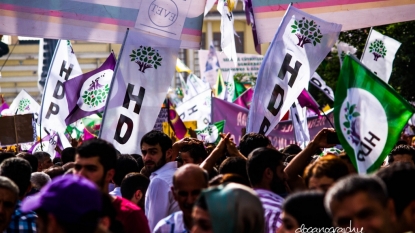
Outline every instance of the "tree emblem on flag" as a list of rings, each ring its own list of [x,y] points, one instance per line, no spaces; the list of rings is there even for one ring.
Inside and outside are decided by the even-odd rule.
[[[159,51],[149,46],[148,47],[144,46],[140,46],[140,48],[136,50],[132,50],[132,51],[131,55],[130,53],[131,61],[134,62],[139,65],[139,71],[145,74],[145,70],[149,68],[153,68],[157,69],[161,64],[162,58],[158,52]]]
[[[200,140],[205,141],[208,136],[212,136],[213,131],[213,127],[217,128],[215,127],[217,126],[212,125],[214,126],[210,126],[209,124],[209,126],[199,132],[198,135],[200,136]]]
[[[321,43],[321,40],[323,36],[319,28],[320,26],[315,23],[314,20],[308,20],[303,17],[302,19],[297,22],[297,20],[294,20],[294,24],[290,26],[292,29],[291,33],[295,34],[297,37],[299,41],[297,45],[303,48],[304,44],[311,43],[316,47],[317,43]]]
[[[70,40],[67,40],[67,45],[69,49],[70,47],[70,53],[74,54],[74,53]]]
[[[360,135],[358,131],[357,133],[356,126],[356,118],[360,116],[360,112],[355,111],[356,105],[357,104],[350,105],[348,101],[347,104],[346,108],[344,108],[345,116],[346,121],[344,123],[343,121],[344,131],[346,131],[348,136],[347,137],[353,141],[351,142],[357,146],[360,142]]]
[[[386,55],[387,51],[383,41],[377,39],[371,43],[370,44],[369,48],[369,52],[373,54],[374,56],[374,60],[377,61],[380,57],[384,58]]]
[[[29,112],[30,108],[30,100],[28,99],[21,99],[19,102],[18,106],[18,110],[21,112],[26,111],[24,110],[28,110]]]
[[[88,89],[89,90],[86,90],[82,96],[83,102],[91,107],[95,107],[102,103],[105,103],[107,97],[109,92],[109,83],[104,86],[99,83],[99,78],[101,77],[99,77],[94,80],[92,80],[92,81]]]
[[[231,93],[232,92],[234,88],[231,82],[224,82],[228,93]]]

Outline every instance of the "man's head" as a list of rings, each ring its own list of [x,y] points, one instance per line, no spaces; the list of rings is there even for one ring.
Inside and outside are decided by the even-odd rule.
[[[325,198],[325,206],[328,212],[331,214],[334,224],[339,227],[347,227],[351,226],[359,229],[363,228],[366,233],[384,233],[392,232],[392,225],[395,220],[394,217],[394,212],[393,203],[389,201],[385,185],[379,178],[359,175],[352,175],[340,180],[333,186],[328,191]]]
[[[117,159],[116,151],[113,145],[101,139],[92,139],[84,142],[81,146],[77,148],[77,152],[75,160],[74,173],[75,174],[83,176],[90,180],[99,186],[103,191],[107,191],[108,184],[112,180],[114,176]]]
[[[242,154],[246,157],[254,150],[261,147],[267,147],[271,145],[271,143],[269,139],[264,135],[256,133],[249,133],[244,135],[240,141],[239,145],[239,149]]]
[[[30,163],[32,169],[32,173],[38,171],[38,159],[33,155],[26,152],[22,152],[16,155],[18,156],[15,157],[19,157],[22,158],[26,160]]]
[[[406,145],[399,145],[393,149],[389,155],[389,164],[391,164],[397,162],[409,162],[415,165],[414,161],[415,159],[415,150],[413,147]]]
[[[40,190],[43,187],[48,183],[52,180],[51,179],[49,175],[43,172],[35,172],[31,174],[31,182],[33,186],[36,190]]]
[[[53,164],[51,158],[51,156],[46,152],[36,152],[33,154],[38,160],[38,170],[36,171],[42,171],[52,166]]]
[[[29,192],[31,188],[31,184],[30,182],[32,169],[28,161],[25,160],[21,158],[9,158],[11,159],[7,159],[0,164],[0,176],[8,177],[10,179],[18,186],[19,190],[19,195],[20,199],[23,199],[25,195]]]
[[[199,164],[203,162],[207,157],[207,153],[204,146],[203,142],[197,139],[188,139],[188,140],[187,144],[180,148],[180,156],[183,162],[183,164]]]
[[[396,226],[399,230],[399,232],[408,232],[410,231],[415,232],[415,189],[411,187],[413,182],[415,179],[415,167],[410,163],[397,162],[388,167],[382,169],[375,175],[382,179],[386,186],[389,196],[389,198],[393,200],[395,209],[395,213],[398,221]]]
[[[122,181],[127,174],[134,172],[140,172],[137,162],[133,157],[127,154],[122,154],[117,157],[117,162],[115,170],[115,174],[113,180],[116,186],[120,186]]]
[[[59,232],[68,233],[72,232],[87,233],[92,233],[96,230],[102,208],[102,198],[101,193],[97,188],[95,184],[83,177],[71,175],[67,175],[55,179],[44,187],[39,193],[35,194],[32,198],[26,199],[22,202],[21,209],[23,212],[34,211],[38,214],[38,232],[45,233]]]
[[[0,232],[4,232],[8,226],[12,219],[12,214],[14,213],[15,207],[19,199],[19,189],[15,183],[8,178],[6,177],[0,176]]]
[[[172,191],[175,199],[178,203],[181,210],[183,211],[184,217],[189,219],[191,218],[192,210],[193,206],[202,190],[203,189],[208,187],[208,175],[203,169],[196,165],[192,164],[188,164],[179,168],[175,173],[173,177],[173,184]]]
[[[287,146],[283,149],[282,153],[290,155],[296,155],[302,151],[301,147],[297,146],[299,145],[293,144],[291,144]]]
[[[148,178],[140,173],[137,173],[133,172],[135,173],[130,173],[125,176],[121,183],[121,193],[123,198],[127,199],[141,207],[143,210],[145,206],[145,195],[150,182]]]
[[[163,166],[168,162],[172,161],[172,155],[171,151],[172,147],[172,141],[167,135],[162,132],[153,130],[143,136],[140,144],[146,170],[151,173],[157,170]]]
[[[247,160],[240,157],[228,157],[220,164],[219,169],[219,174],[236,174],[244,178],[248,182],[249,182],[249,178],[248,177],[246,168]]]
[[[247,170],[250,181],[253,187],[256,188],[256,187],[265,189],[270,190],[278,194],[283,194],[286,192],[285,185],[285,181],[283,159],[284,155],[280,152],[274,149],[264,148],[258,148],[253,151],[248,157],[247,166]]]
[[[64,149],[61,154],[62,165],[65,165],[66,163],[73,162],[75,161],[76,149],[77,148],[72,147],[68,147]]]

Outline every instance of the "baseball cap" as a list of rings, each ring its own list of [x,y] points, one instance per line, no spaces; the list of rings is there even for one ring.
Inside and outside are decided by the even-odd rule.
[[[35,211],[41,209],[55,216],[60,221],[68,223],[77,223],[84,214],[95,212],[98,214],[102,208],[102,200],[101,193],[94,183],[80,176],[72,175],[66,175],[64,176],[58,177],[53,180],[44,187],[36,194],[29,198],[24,199],[21,206],[21,211],[24,212]]]

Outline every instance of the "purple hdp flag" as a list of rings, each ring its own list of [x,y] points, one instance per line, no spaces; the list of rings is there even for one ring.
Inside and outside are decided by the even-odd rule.
[[[319,110],[320,106],[306,89],[304,89],[300,94],[298,97],[298,101],[301,107],[306,107],[310,109],[316,113],[316,114],[320,115],[320,111]]]
[[[5,102],[4,103],[0,105],[0,114],[1,116],[1,111],[7,109],[9,109],[9,105]]]
[[[249,109],[252,101],[254,91],[250,88],[240,95],[233,103],[238,105],[247,109]]]
[[[69,80],[64,83],[68,105],[69,114],[65,121],[67,125],[85,117],[104,110],[109,91],[109,89],[113,75],[116,62],[115,56],[112,52],[104,63],[99,68]]]

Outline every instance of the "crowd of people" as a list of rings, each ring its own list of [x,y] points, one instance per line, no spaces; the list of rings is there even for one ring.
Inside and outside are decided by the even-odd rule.
[[[274,148],[266,136],[255,133],[249,133],[243,136],[238,146],[231,139],[229,134],[222,134],[220,142],[216,146],[206,145],[196,138],[186,138],[174,142],[165,134],[159,131],[152,131],[143,136],[140,144],[141,154],[121,154],[109,143],[100,139],[92,139],[62,150],[60,158],[52,158],[47,152],[0,152],[0,232],[45,233],[187,233],[271,233],[342,232],[391,233],[415,232],[415,189],[410,185],[415,179],[415,149],[405,141],[400,141],[377,172],[368,175],[356,174],[354,163],[345,152],[327,143],[327,138],[334,129],[322,129],[303,150],[295,144],[282,148]]]

